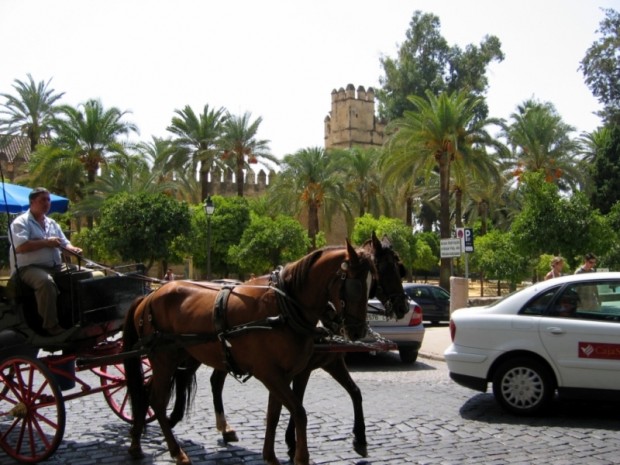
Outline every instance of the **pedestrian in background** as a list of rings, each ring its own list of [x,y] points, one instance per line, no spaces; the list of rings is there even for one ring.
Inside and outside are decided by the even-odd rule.
[[[164,277],[164,280],[169,281],[175,280],[174,279],[174,275],[172,269],[168,269]]]
[[[558,277],[562,276],[563,274],[562,272],[564,264],[564,259],[559,256],[555,256],[551,261],[551,270],[545,275],[544,279],[547,280]]]
[[[587,253],[584,257],[584,263],[575,271],[575,275],[576,274],[591,272],[596,272],[595,268],[597,263],[597,257],[592,253]]]

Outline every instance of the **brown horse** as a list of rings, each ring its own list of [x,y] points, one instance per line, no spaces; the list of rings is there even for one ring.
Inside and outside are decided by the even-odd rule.
[[[353,442],[354,450],[363,457],[367,457],[367,444],[365,432],[365,424],[361,391],[349,374],[345,361],[345,354],[341,352],[328,352],[314,351],[307,367],[293,378],[293,390],[302,401],[312,371],[318,368],[324,369],[346,390],[352,400],[354,413]],[[373,232],[371,239],[365,242],[362,248],[371,254],[379,275],[370,294],[376,294],[386,309],[389,316],[394,315],[398,318],[402,318],[408,310],[408,300],[402,286],[402,279],[405,273],[404,267],[397,254],[393,250],[390,242],[385,236],[381,242]],[[227,373],[226,371],[214,370],[210,378],[217,428],[221,432],[224,442],[234,442],[238,440],[236,432],[228,423],[225,416],[222,395]],[[188,400],[189,391],[187,383],[193,382],[193,374],[200,364],[189,362],[184,368],[184,374],[177,378],[175,405],[170,419],[175,424],[181,420]],[[294,419],[291,415],[285,436],[288,447],[288,452],[292,460],[296,448]],[[246,282],[242,286],[260,285],[260,278]]]
[[[131,430],[130,454],[135,458],[143,456],[139,440],[145,424],[146,412],[150,404],[160,425],[170,452],[177,464],[184,465],[192,463],[174,437],[166,411],[178,367],[192,360],[211,366],[217,370],[252,375],[264,384],[269,391],[270,405],[286,406],[295,422],[296,438],[295,465],[308,465],[309,459],[307,444],[307,418],[302,402],[289,386],[294,376],[306,367],[312,354],[319,319],[331,326],[341,317],[347,334],[352,340],[364,337],[366,330],[366,309],[371,280],[377,274],[372,257],[362,249],[355,250],[348,242],[346,248],[327,248],[316,251],[274,273],[268,285],[210,289],[200,284],[174,280],[133,304],[128,313],[123,334],[124,348],[142,350],[147,353],[152,367],[152,375],[147,394],[139,357],[127,357],[124,362],[134,421]],[[272,439],[266,433],[263,454],[264,461],[270,465],[280,464],[273,450]]]

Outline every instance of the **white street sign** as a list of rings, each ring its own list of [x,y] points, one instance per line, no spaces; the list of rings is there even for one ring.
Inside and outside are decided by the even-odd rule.
[[[459,257],[461,254],[461,238],[450,238],[446,239],[440,239],[440,248],[441,258],[448,258]]]

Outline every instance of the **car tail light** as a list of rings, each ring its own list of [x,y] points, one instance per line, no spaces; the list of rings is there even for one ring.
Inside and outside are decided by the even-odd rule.
[[[421,324],[423,320],[422,308],[418,305],[417,304],[413,305],[413,312],[410,320],[408,326],[416,326]]]
[[[456,326],[454,322],[455,321],[451,319],[449,323],[449,327],[451,339],[452,342],[454,342],[455,338],[456,330]]]

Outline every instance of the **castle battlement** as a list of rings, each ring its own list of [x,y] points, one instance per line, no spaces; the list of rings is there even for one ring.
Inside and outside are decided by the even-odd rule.
[[[324,120],[325,142],[325,149],[336,148],[369,147],[376,147],[383,145],[383,139],[385,124],[379,121],[375,114],[375,93],[372,87],[366,89],[360,85],[356,90],[353,84],[348,84],[346,88],[334,89],[331,94],[331,110]]]
[[[233,171],[229,169],[224,170],[214,169],[206,174],[207,193],[211,195],[231,195],[236,194],[237,188],[235,178]],[[276,173],[273,169],[267,172],[261,168],[258,172],[250,171],[245,173],[244,186],[244,194],[251,196],[258,196],[264,194],[268,186],[276,178]]]

